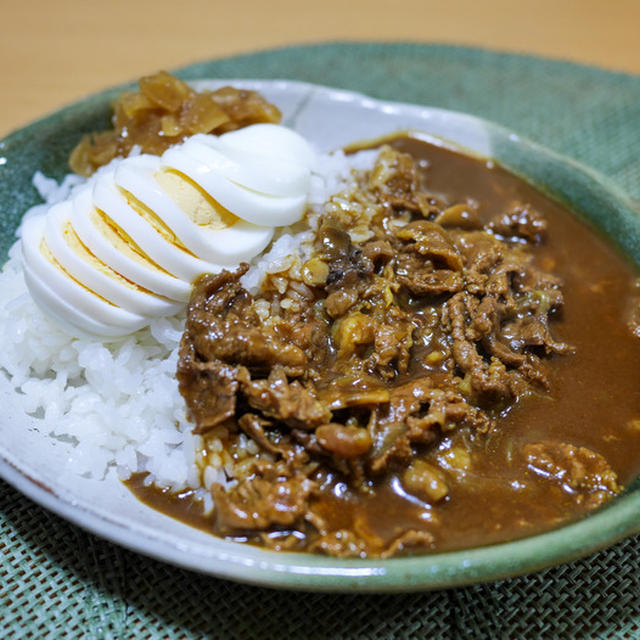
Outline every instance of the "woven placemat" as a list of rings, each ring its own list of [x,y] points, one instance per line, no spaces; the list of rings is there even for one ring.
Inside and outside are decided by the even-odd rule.
[[[230,583],[167,566],[105,542],[44,511],[0,480],[0,638],[326,638],[640,638],[640,537],[632,538],[583,560],[532,575],[485,585],[421,594],[393,595],[330,595],[281,592]],[[500,123],[603,172],[634,197],[640,200],[640,78],[561,62],[455,47],[409,44],[372,44],[364,43],[296,47],[205,63],[184,70],[183,76],[289,78],[358,90],[380,98],[420,103],[469,112]]]

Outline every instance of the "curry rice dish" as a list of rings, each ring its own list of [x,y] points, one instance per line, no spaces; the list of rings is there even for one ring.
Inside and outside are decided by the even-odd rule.
[[[308,220],[307,245],[291,258],[289,268],[268,274],[258,289],[249,291],[243,278],[250,266],[244,263],[201,278],[192,290],[175,375],[197,442],[198,486],[177,492],[153,484],[142,468],[125,482],[144,503],[215,535],[279,550],[309,551],[343,557],[385,557],[477,546],[531,535],[579,518],[613,498],[640,473],[640,389],[637,372],[640,359],[640,287],[637,270],[584,222],[499,166],[400,134],[381,145],[373,169],[353,171],[353,184],[324,203],[321,215]],[[195,94],[182,87],[161,76],[155,87],[183,100],[162,109],[129,97],[134,118],[151,148],[168,114],[192,108]],[[117,132],[84,140],[71,157],[77,171],[86,174],[128,149],[119,149]],[[214,109],[207,118],[223,131],[260,121],[278,121],[278,111],[253,94],[248,101],[229,89],[220,100],[257,108],[258,115],[236,123]]]

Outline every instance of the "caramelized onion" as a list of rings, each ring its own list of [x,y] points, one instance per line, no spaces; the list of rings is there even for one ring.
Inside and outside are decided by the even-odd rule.
[[[209,133],[220,134],[253,124],[264,123],[279,123],[281,119],[280,111],[254,91],[225,87],[212,91],[196,92],[181,80],[165,71],[161,71],[153,75],[144,77],[139,80],[140,91],[123,93],[114,104],[113,130],[85,134],[72,152],[69,161],[70,168],[77,174],[89,176],[116,157],[127,157],[134,146],[138,146],[142,152],[159,155],[171,145],[179,143],[187,137],[199,133]]]

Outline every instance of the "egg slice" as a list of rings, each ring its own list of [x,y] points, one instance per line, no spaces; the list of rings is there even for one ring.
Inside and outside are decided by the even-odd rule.
[[[221,266],[201,260],[180,245],[176,237],[162,221],[161,213],[157,213],[131,198],[119,189],[114,180],[114,173],[103,173],[94,185],[92,197],[94,206],[105,214],[124,236],[128,238],[153,262],[174,276],[190,284],[203,274],[221,271]]]
[[[246,152],[256,156],[260,156],[292,162],[299,166],[305,167],[309,170],[313,169],[316,159],[316,154],[305,138],[296,132],[280,125],[268,124],[257,124],[224,134],[218,138],[218,148],[224,148],[228,151]]]
[[[153,156],[144,155],[129,159],[118,166],[114,178],[116,184],[131,196],[158,215],[185,248],[206,261],[222,265],[233,265],[252,258],[263,250],[271,241],[274,231],[272,227],[254,225],[243,220],[218,206],[210,196],[183,174],[163,168],[160,159]]]
[[[225,209],[231,211],[237,216],[251,223],[268,226],[283,226],[291,224],[300,219],[306,206],[307,192],[291,197],[277,197],[255,192],[237,184],[218,174],[183,146],[169,148],[162,156],[162,164],[181,173],[195,182],[213,197]]]
[[[129,238],[101,211],[93,204],[93,189],[90,185],[79,193],[72,200],[73,208],[70,218],[72,226],[84,245],[99,259],[112,269],[131,281],[135,282],[143,288],[175,301],[187,302],[191,291],[191,283],[177,278],[149,259],[141,249]]]
[[[224,136],[218,138],[212,135],[198,134],[187,140],[182,147],[185,151],[208,166],[219,175],[247,189],[272,196],[283,197],[294,197],[307,192],[309,188],[311,173],[307,166],[277,157],[270,157],[237,149],[224,143]]]
[[[180,304],[146,290],[136,283],[127,279],[92,254],[82,242],[71,224],[73,205],[69,200],[51,207],[47,214],[44,232],[44,239],[51,253],[55,259],[69,275],[108,301],[129,311],[152,317],[175,314],[181,308]]]
[[[131,333],[145,326],[150,321],[146,317],[120,308],[95,293],[70,275],[55,258],[51,252],[44,238],[46,216],[37,215],[25,220],[22,227],[22,248],[25,279],[33,297],[40,306],[65,328],[70,326],[88,333],[109,336],[117,336]]]
[[[63,330],[74,335],[86,337],[96,335],[107,337],[117,337],[123,334],[118,328],[96,321],[92,318],[83,314],[60,298],[51,288],[35,275],[29,266],[25,264],[24,269],[25,282],[38,307]],[[124,334],[129,333],[125,330]]]

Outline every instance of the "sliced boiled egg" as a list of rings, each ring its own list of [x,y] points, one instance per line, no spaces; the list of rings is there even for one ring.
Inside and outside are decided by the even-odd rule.
[[[107,216],[123,237],[128,238],[133,245],[151,261],[176,278],[187,283],[191,283],[204,273],[221,271],[219,266],[201,260],[184,248],[173,233],[153,211],[118,188],[114,181],[114,173],[103,173],[94,186],[92,195],[93,205]]]
[[[224,148],[228,150],[241,151],[257,156],[261,156],[271,159],[279,159],[288,162],[293,162],[298,166],[302,166],[311,171],[315,163],[316,154],[305,138],[296,132],[283,126],[271,124],[257,124],[252,126],[243,128],[224,134],[218,138],[218,148]]]
[[[35,216],[23,222],[22,241],[25,279],[32,296],[41,307],[69,331],[111,337],[128,334],[148,324],[152,318],[177,313],[189,298],[193,283],[198,277],[253,258],[267,247],[277,226],[289,225],[301,219],[306,207],[314,152],[300,135],[277,125],[256,125],[218,137],[199,134],[168,150],[159,158],[146,155],[122,159],[115,168],[102,170],[69,200],[52,206],[44,216]]]
[[[93,188],[87,187],[74,197],[71,221],[73,228],[85,246],[103,262],[124,277],[157,294],[176,301],[186,302],[190,296],[191,284],[174,276],[150,259],[105,213],[93,205]]]
[[[250,259],[261,252],[270,242],[274,232],[273,227],[255,225],[244,221],[215,203],[207,192],[182,174],[162,166],[160,158],[146,155],[133,158],[120,164],[116,170],[114,178],[117,185],[138,202],[154,212],[162,212],[162,220],[185,248],[206,261],[223,265],[230,265]]]
[[[37,215],[27,219],[22,226],[22,247],[25,278],[34,298],[58,320],[67,325],[75,326],[86,332],[110,336],[130,333],[148,324],[148,318],[139,314],[133,313],[109,302],[72,277],[53,256],[44,238],[46,216]]]
[[[188,153],[209,167],[219,175],[240,186],[262,194],[279,197],[295,197],[308,191],[311,173],[308,167],[288,160],[256,154],[251,154],[220,142],[224,137],[218,138],[208,135],[198,134],[186,141],[182,148]]]
[[[51,207],[46,216],[44,239],[50,252],[67,274],[110,302],[132,312],[152,317],[174,314],[180,310],[180,304],[146,290],[135,282],[126,278],[95,256],[82,242],[71,223],[73,204],[68,200]]]
[[[289,225],[300,219],[306,206],[307,194],[303,193],[292,197],[277,197],[256,192],[229,180],[213,170],[185,146],[181,147],[173,147],[164,152],[162,159],[164,165],[185,175],[209,193],[213,194],[217,203],[244,220],[258,225],[279,226]]]

